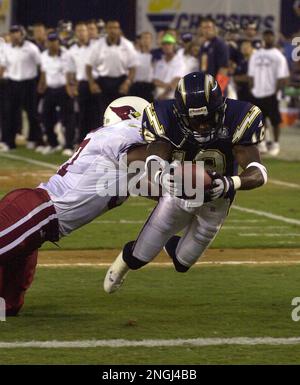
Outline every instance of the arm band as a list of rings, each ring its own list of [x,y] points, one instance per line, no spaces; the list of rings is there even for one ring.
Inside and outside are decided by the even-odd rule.
[[[247,165],[246,169],[250,167],[255,167],[259,169],[262,175],[264,180],[264,184],[268,183],[267,182],[267,171],[265,167],[261,164],[257,162],[252,162]]]
[[[147,169],[148,165],[149,162],[152,161],[157,161],[162,169],[166,168],[167,164],[167,161],[164,160],[160,157],[156,155],[152,155],[146,158],[145,166],[145,169]]]
[[[238,176],[232,176],[231,178],[233,182],[234,188],[234,190],[238,190],[241,186],[241,178]]]
[[[158,162],[159,164],[160,170],[157,171],[154,176],[154,181],[155,183],[159,183],[160,181],[160,176],[162,172],[167,166],[167,164],[168,162],[164,160],[160,157],[156,155],[152,155],[146,158],[145,167],[145,171],[148,172],[148,166],[149,162],[154,161]]]

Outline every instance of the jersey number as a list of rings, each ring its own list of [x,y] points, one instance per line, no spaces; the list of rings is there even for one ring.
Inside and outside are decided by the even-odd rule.
[[[68,172],[68,168],[71,164],[72,166],[76,160],[80,155],[82,151],[90,141],[90,138],[82,141],[77,150],[73,155],[68,162],[63,165],[58,171],[57,174],[63,177]]]
[[[207,150],[201,151],[196,155],[195,160],[196,161],[203,161],[206,170],[215,171],[220,174],[224,175],[226,171],[226,160],[225,155],[221,152],[215,149],[209,149]]]

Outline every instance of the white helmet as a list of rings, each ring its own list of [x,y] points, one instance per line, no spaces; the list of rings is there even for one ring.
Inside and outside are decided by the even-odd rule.
[[[143,112],[145,108],[149,103],[149,102],[142,98],[135,96],[124,96],[126,97],[121,97],[115,100],[111,103],[109,105],[105,111],[104,116],[104,126],[106,126],[118,123],[124,120],[133,119],[142,120]]]

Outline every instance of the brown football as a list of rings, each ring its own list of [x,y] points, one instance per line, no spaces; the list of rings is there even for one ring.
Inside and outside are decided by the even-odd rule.
[[[190,182],[190,178],[187,178],[187,174],[191,177],[192,185],[193,188],[197,187],[196,186],[197,178],[199,179],[198,181],[198,185],[200,184],[204,186],[204,190],[208,190],[211,186],[212,180],[210,176],[199,164],[187,162],[182,165],[182,177],[184,178],[184,182]],[[180,169],[176,169],[178,170],[177,172],[180,172]],[[175,173],[176,174],[176,170]]]

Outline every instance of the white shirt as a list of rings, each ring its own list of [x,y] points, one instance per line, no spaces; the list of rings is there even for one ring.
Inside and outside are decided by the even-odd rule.
[[[56,88],[61,87],[66,85],[66,65],[67,57],[66,59],[67,51],[64,47],[62,47],[59,55],[51,56],[48,50],[44,51],[41,55],[41,71],[45,73],[47,86],[51,88]]]
[[[59,226],[61,236],[65,235],[91,221],[108,210],[113,196],[107,196],[107,189],[108,185],[112,189],[113,195],[116,195],[114,188],[118,180],[124,188],[125,179],[127,182],[127,169],[119,171],[119,161],[132,145],[144,142],[140,132],[141,126],[141,122],[135,119],[122,121],[114,125],[103,127],[88,134],[82,144],[83,144],[65,164],[61,166],[60,170],[64,171],[61,175],[57,174],[51,177],[47,183],[42,183],[39,187],[47,190],[54,205],[58,216]],[[119,202],[123,202],[126,198],[127,191],[125,182],[125,188],[120,198]]]
[[[66,68],[66,72],[75,73],[77,81],[87,81],[86,69],[87,59],[91,52],[92,46],[96,44],[97,40],[93,40],[93,42],[91,42],[87,45],[82,45],[76,44],[71,47],[68,51]],[[93,70],[93,77],[99,76],[97,72]]]
[[[161,81],[165,83],[169,83],[175,78],[182,78],[185,74],[185,66],[183,62],[179,56],[175,55],[171,60],[167,62],[164,57],[156,62],[154,65],[154,78]],[[157,86],[156,93],[156,97],[159,97],[165,90]],[[170,91],[167,96],[168,100],[174,98],[174,91]]]
[[[0,66],[5,67],[4,64],[3,60],[4,56],[4,51],[6,47],[6,43],[4,39],[2,38],[0,38]],[[3,78],[7,78],[7,70],[5,69],[3,73]]]
[[[153,79],[153,72],[152,57],[151,53],[145,53],[138,51],[137,54],[138,64],[136,68],[136,71],[134,81],[137,82],[146,82],[151,83]]]
[[[261,48],[254,52],[251,57],[249,62],[248,71],[248,75],[254,79],[254,86],[252,90],[253,95],[258,98],[267,97],[275,94],[276,90],[277,80],[284,78],[289,77],[289,73],[288,64],[286,59],[284,55],[276,48],[267,49]]]
[[[28,41],[24,41],[23,46],[14,46],[10,43],[6,45],[3,51],[4,54],[1,60],[1,65],[5,67],[7,71],[7,77],[12,80],[17,81],[21,81],[25,80],[34,79],[38,74],[38,66],[40,65],[41,57],[40,51],[36,45]]]
[[[199,61],[193,56],[189,54],[185,54],[184,49],[185,48],[180,48],[177,52],[177,54],[176,54],[179,59],[183,61],[185,67],[184,76],[192,72],[199,71]]]
[[[134,67],[138,64],[137,53],[133,45],[130,41],[123,37],[120,38],[120,45],[108,45],[105,37],[104,37],[94,44],[93,44],[89,58],[87,63],[97,70],[100,76],[119,77],[128,73],[128,69]]]

